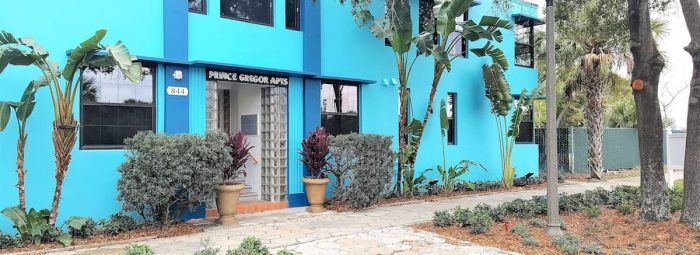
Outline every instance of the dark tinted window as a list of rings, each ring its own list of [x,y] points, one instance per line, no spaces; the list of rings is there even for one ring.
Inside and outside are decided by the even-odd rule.
[[[221,0],[221,15],[222,17],[268,25],[273,25],[272,18],[272,0]]]
[[[296,30],[300,30],[300,11],[299,0],[286,0],[286,7],[285,5],[286,13],[286,27],[289,29]]]
[[[534,67],[534,26],[528,23],[522,24],[516,24],[515,37],[515,64],[521,66]]]
[[[534,125],[532,107],[527,111],[525,111],[521,122],[519,128],[520,126],[519,134],[515,141],[518,143],[534,143]]]
[[[327,82],[322,85],[321,92],[321,124],[329,134],[334,135],[354,133],[359,133],[358,94],[358,87],[355,85],[340,84]]]
[[[419,34],[427,30],[427,26],[432,26],[432,28],[435,32],[433,34],[433,39],[434,43],[438,43],[438,34],[436,30],[436,24],[434,20],[433,8],[435,4],[434,5],[434,0],[419,0]]]
[[[457,105],[456,106],[457,101],[457,97],[456,93],[447,93],[447,111],[448,123],[447,142],[452,145],[456,144],[456,125],[455,121]]]
[[[192,12],[197,13],[206,14],[207,11],[206,6],[206,0],[188,0],[189,11]]]
[[[104,148],[122,147],[125,139],[131,137],[139,131],[154,130],[154,116],[153,97],[155,80],[153,74],[155,68],[144,64],[142,81],[138,83],[131,82],[124,76],[118,68],[109,67],[91,68],[83,71],[81,79],[81,110],[80,114],[81,120],[81,147]]]

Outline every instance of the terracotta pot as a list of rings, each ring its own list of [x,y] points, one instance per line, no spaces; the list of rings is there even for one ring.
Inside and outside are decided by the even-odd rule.
[[[237,223],[235,216],[240,196],[240,192],[245,188],[245,184],[236,184],[234,185],[221,185],[216,188],[217,194],[216,202],[217,204],[217,210],[220,216],[218,221],[223,225],[231,225]]]
[[[310,205],[307,209],[308,212],[313,213],[318,213],[326,211],[323,206],[325,199],[326,187],[330,180],[329,178],[315,179],[303,178],[302,181],[305,187],[306,191],[307,199]]]

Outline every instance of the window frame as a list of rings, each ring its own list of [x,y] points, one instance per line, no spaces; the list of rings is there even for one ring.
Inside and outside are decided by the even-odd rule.
[[[523,26],[529,30],[529,44],[521,43],[517,41],[518,36],[517,29],[515,29],[514,52],[514,63],[516,66],[530,68],[534,68],[535,64],[535,53],[534,46],[535,42],[534,37],[534,25],[530,22],[525,22],[521,24],[516,24],[516,26],[519,25]],[[530,65],[522,65],[517,62],[518,50],[519,46],[527,47],[530,54]]]
[[[357,114],[347,113],[342,113],[340,112],[336,113],[328,112],[324,112],[322,108],[320,110],[320,118],[322,123],[324,115],[345,116],[357,116],[357,124],[356,133],[361,134],[361,128],[360,130],[361,124],[361,84],[354,82],[350,82],[335,80],[321,80],[321,91],[323,86],[327,84],[334,85],[347,86],[351,86],[356,87],[357,95]],[[322,101],[322,95],[320,95],[319,102],[319,108]],[[321,123],[319,123],[319,126],[323,127]]]
[[[531,123],[530,126],[530,133],[531,135],[529,140],[525,140],[525,141],[519,139],[522,132],[521,132],[517,135],[519,136],[514,138],[515,145],[516,144],[534,144],[535,142],[535,133],[534,114],[534,107],[530,106],[527,112],[527,116],[530,118],[526,121],[523,117],[519,125],[519,129],[524,131],[523,123]],[[516,104],[517,106],[517,102],[513,102]]]
[[[285,0],[285,25],[286,29],[297,31],[301,31],[301,0],[292,0],[295,4],[295,14],[294,12],[295,18],[294,16],[296,26],[292,27],[291,28],[287,22],[287,15],[290,13],[287,13],[287,1],[289,1],[290,0]]]
[[[457,111],[458,99],[458,94],[455,92],[448,92],[446,98],[447,109],[445,110],[448,110],[450,106],[450,102],[449,98],[452,97],[452,117],[448,116],[448,122],[452,122],[452,140],[450,140],[450,132],[448,129],[446,136],[447,144],[450,145],[457,145],[458,143],[457,126],[456,117],[458,110]],[[450,125],[448,124],[448,128]]]
[[[265,0],[269,2],[270,17],[270,22],[269,24],[267,23],[250,20],[234,17],[225,15],[225,14],[222,7],[221,9],[221,5],[225,2],[222,0],[220,2],[220,17],[226,19],[238,21],[255,24],[267,26],[274,27],[274,1],[272,0]]]
[[[193,13],[205,15],[209,14],[208,13],[208,5],[207,0],[202,0],[202,11],[198,11],[189,9],[189,6],[188,7],[188,12]],[[188,2],[188,6],[189,4],[189,0]]]
[[[449,52],[448,53],[449,56],[461,57],[466,59],[468,56],[469,49],[468,48],[468,40],[460,36],[459,38],[462,49],[462,53],[461,51],[459,55],[454,55]],[[462,18],[461,22],[465,22],[469,20],[469,9],[462,15]],[[457,28],[454,33],[460,33],[460,35],[462,31],[458,31]]]
[[[84,114],[83,106],[84,106],[82,94],[82,85],[79,91],[80,95],[79,108],[79,125],[80,127],[78,136],[79,142],[79,150],[105,150],[124,149],[126,145],[86,145],[84,138],[83,118]],[[153,100],[151,106],[152,110],[151,114],[152,116],[151,131],[155,132],[157,129],[157,94],[158,92],[157,87],[158,79],[157,70],[158,66],[157,63],[140,61],[143,67],[151,68],[151,74],[153,78],[152,87],[152,94]],[[147,107],[140,104],[109,103],[93,103],[88,105],[98,106],[102,105],[107,106],[114,106],[141,107],[145,108]],[[82,73],[85,70],[81,70]]]

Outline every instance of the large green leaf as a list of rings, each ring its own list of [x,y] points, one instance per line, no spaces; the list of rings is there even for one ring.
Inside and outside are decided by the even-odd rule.
[[[459,16],[464,14],[469,8],[473,1],[474,0],[437,0],[433,9],[435,15],[438,33],[445,38],[452,33],[456,31],[457,24],[456,19]]]
[[[388,16],[388,20],[390,24],[392,37],[390,39],[393,50],[397,53],[402,54],[408,52],[411,46],[411,42],[413,38],[412,31],[412,24],[409,1],[403,0],[388,0],[387,3],[390,8],[387,8],[392,11]]]
[[[506,29],[512,29],[512,25],[509,21],[498,18],[500,17],[490,16],[483,16],[479,24],[480,26],[484,26],[495,27]]]
[[[6,47],[4,48],[0,48],[0,73],[2,73],[7,66],[11,64],[14,65],[21,65],[25,66],[33,64],[35,61],[30,52],[26,52],[18,48],[14,47]]]
[[[61,233],[56,237],[56,241],[60,242],[62,244],[67,247],[68,245],[69,247],[72,243],[72,238],[70,234],[65,233]]]
[[[7,102],[0,102],[0,131],[4,131],[4,130],[9,122],[10,117],[11,113],[11,105]]]
[[[106,29],[100,29],[95,32],[95,34],[83,42],[71,51],[62,74],[65,79],[70,82],[72,81],[76,72],[80,67],[79,66],[86,54],[94,51],[100,49],[100,44],[99,44],[106,34]]]
[[[431,32],[424,32],[417,36],[413,39],[413,43],[415,44],[417,49],[417,53],[420,55],[429,55],[434,47],[434,42],[433,33]]]
[[[64,220],[64,224],[73,228],[74,229],[81,229],[88,222],[89,218],[86,217],[72,216],[65,221]]]
[[[446,133],[449,129],[449,122],[447,113],[447,109],[445,100],[444,99],[441,101],[440,108],[440,119],[441,131],[443,138],[446,134]]]
[[[435,60],[436,61],[443,64],[448,71],[448,72],[451,71],[451,63],[450,58],[447,51],[440,45],[435,45],[432,50],[432,54]]]
[[[10,207],[3,209],[0,213],[2,214],[13,222],[14,226],[21,235],[28,233],[28,227],[27,216],[24,210],[23,211],[19,205],[15,207]]]
[[[122,41],[118,41],[116,44],[107,46],[105,47],[115,63],[125,75],[129,80],[136,83],[141,81],[142,77],[142,68],[141,63],[135,61],[137,60],[135,56],[131,55],[127,47]]]
[[[507,59],[504,53],[501,49],[497,48],[489,40],[484,47],[471,49],[472,53],[480,57],[487,56],[491,57],[493,63],[499,65],[504,71],[509,69],[509,65]]]

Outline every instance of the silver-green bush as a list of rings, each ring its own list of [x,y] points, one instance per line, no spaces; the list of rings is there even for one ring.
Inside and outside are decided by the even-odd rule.
[[[215,187],[221,182],[223,170],[231,164],[230,150],[225,144],[225,136],[220,132],[209,132],[205,136],[191,135],[177,135],[171,136],[149,132],[140,132],[132,138],[126,140],[126,161],[117,169],[121,176],[117,186],[119,192],[118,199],[123,202],[123,209],[127,211],[134,211],[138,213],[148,222],[155,222],[168,224],[186,208],[192,208],[214,195]]]
[[[394,172],[393,169],[395,154],[391,149],[392,141],[391,137],[371,134],[351,134],[347,135],[339,135],[330,139],[333,167],[331,171],[338,181],[336,184],[336,196],[337,200],[345,203],[356,209],[363,208],[373,205],[380,199],[391,183]]]

